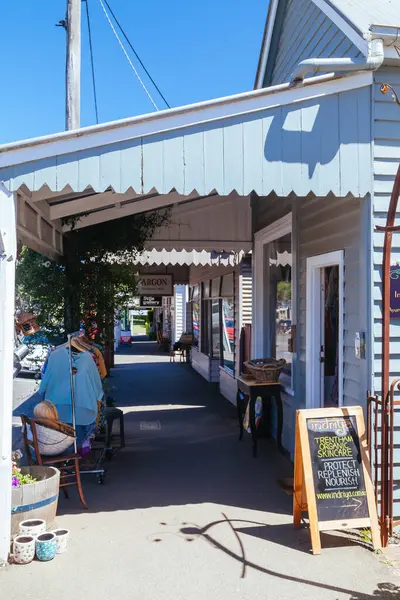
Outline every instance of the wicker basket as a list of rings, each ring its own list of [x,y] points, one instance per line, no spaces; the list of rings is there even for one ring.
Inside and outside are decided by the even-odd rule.
[[[181,344],[186,345],[192,345],[193,343],[193,335],[191,334],[182,333],[180,340]]]
[[[278,382],[280,374],[287,362],[283,359],[277,360],[272,358],[263,358],[259,359],[254,359],[244,363],[252,377],[259,382],[271,383]]]
[[[70,426],[62,422],[45,419],[35,419],[38,446],[40,454],[44,456],[54,456],[62,454],[64,452],[74,443],[75,435],[74,429]],[[32,434],[28,425],[28,439],[32,440]]]

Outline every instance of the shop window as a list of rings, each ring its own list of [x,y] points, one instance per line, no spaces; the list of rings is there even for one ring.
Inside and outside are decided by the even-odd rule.
[[[198,346],[199,340],[200,310],[200,306],[199,289],[196,285],[192,290],[191,294],[192,300],[192,326],[193,344],[195,347]]]
[[[234,373],[235,357],[235,331],[234,298],[232,297],[222,298],[222,365],[224,368],[233,374]]]
[[[211,351],[211,314],[210,316],[211,308],[211,300],[202,300],[202,324],[201,347],[201,351],[203,354],[210,355]]]
[[[209,357],[219,359],[221,356],[221,316],[221,303],[220,299],[214,299],[212,300],[203,300],[202,305],[202,325],[201,348],[202,353],[207,354]]]
[[[267,249],[268,254],[269,284],[269,305],[268,309],[269,315],[269,325],[268,329],[269,339],[269,345],[271,356],[277,359],[285,358],[286,364],[282,377],[287,379],[287,383],[291,386],[292,370],[292,356],[290,348],[292,321],[292,244],[291,235],[290,233],[269,243]]]
[[[221,302],[219,299],[211,300],[211,309],[212,339],[212,353],[211,351],[212,358],[221,359]]]
[[[222,305],[221,306],[221,327],[222,349],[221,365],[230,373],[234,374],[235,368],[235,315],[234,292],[234,273],[231,273],[223,276],[221,286]]]

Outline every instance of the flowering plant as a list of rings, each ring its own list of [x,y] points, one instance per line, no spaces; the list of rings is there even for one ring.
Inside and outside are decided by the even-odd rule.
[[[22,457],[22,453],[19,449],[12,452],[12,487],[18,487],[28,484],[35,483],[37,480],[28,474],[22,474],[20,467],[18,466],[18,462]]]

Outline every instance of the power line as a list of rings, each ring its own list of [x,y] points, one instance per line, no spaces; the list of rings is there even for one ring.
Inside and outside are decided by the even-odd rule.
[[[89,42],[91,63],[92,79],[93,89],[94,103],[96,119],[97,125],[99,122],[98,110],[97,97],[96,85],[95,76],[94,59],[93,50],[92,39],[90,18],[89,9],[89,0],[85,0],[88,32],[88,38]]]
[[[165,97],[145,66],[143,62],[130,41],[126,33],[123,28],[109,4],[108,0],[104,0],[107,7],[119,28],[126,41],[130,47],[140,64],[154,86],[158,93],[165,103],[168,108],[170,108],[169,104]]]
[[[103,0],[99,0],[101,6],[112,30],[116,38],[128,61],[131,67],[148,97],[152,103],[156,110],[159,110],[149,91],[147,89],[144,83],[132,62],[114,26],[104,5]]]

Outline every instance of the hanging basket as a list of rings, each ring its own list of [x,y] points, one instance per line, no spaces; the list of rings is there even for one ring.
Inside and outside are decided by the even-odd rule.
[[[260,359],[255,359],[245,362],[244,364],[247,368],[251,376],[258,382],[273,383],[278,383],[280,375],[287,362],[283,359],[278,360],[271,358],[262,358]]]
[[[40,454],[44,456],[54,456],[59,455],[66,451],[74,442],[76,436],[74,429],[70,426],[64,423],[47,419],[35,419],[38,446]],[[27,435],[29,440],[32,441],[32,433],[29,425],[27,428]]]
[[[22,333],[25,336],[29,336],[40,331],[40,328],[37,322],[37,315],[32,314],[28,313],[21,313],[16,319],[16,326],[18,333]]]

